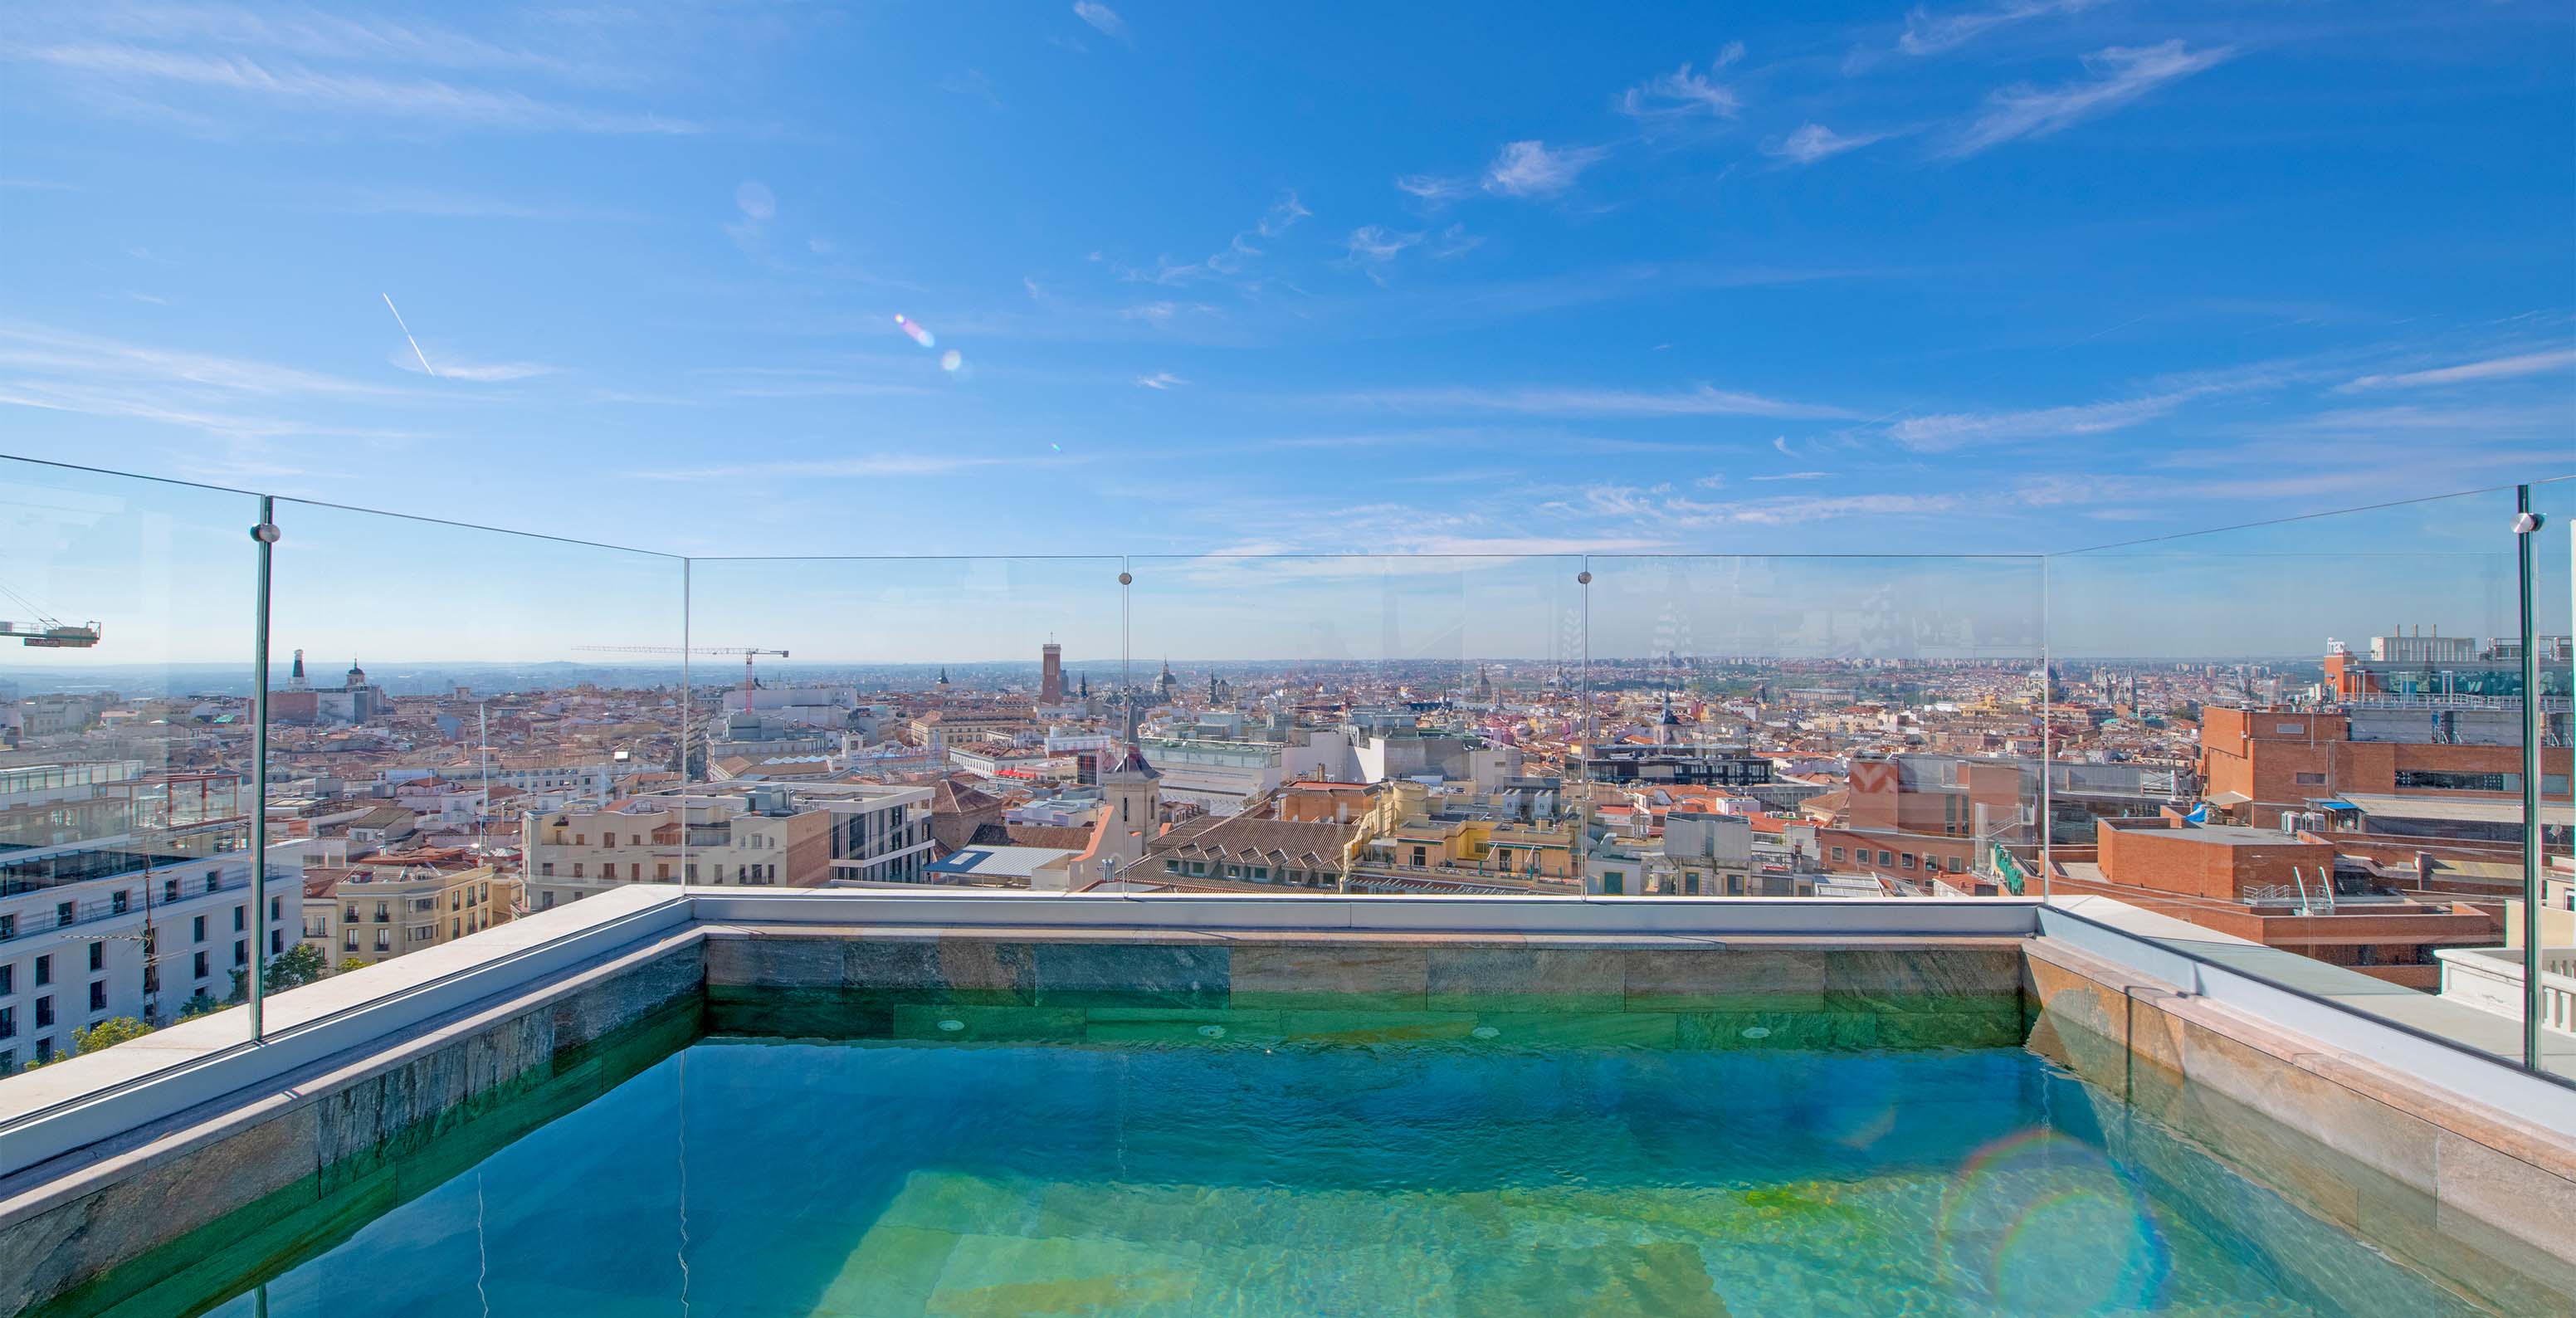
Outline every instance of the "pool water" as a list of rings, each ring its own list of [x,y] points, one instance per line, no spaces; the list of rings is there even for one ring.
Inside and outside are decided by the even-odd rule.
[[[1511,1315],[2426,1314],[2488,1312],[2353,1238],[2290,1212],[2251,1211],[2269,1192],[2220,1172],[2187,1195],[2110,1151],[2137,1146],[2131,1118],[2065,1072],[2021,1048],[1829,1052],[1232,1043],[1214,1036],[1186,1046],[702,1039],[211,1312],[229,1315],[689,1315],[700,1318],[836,1315]]]

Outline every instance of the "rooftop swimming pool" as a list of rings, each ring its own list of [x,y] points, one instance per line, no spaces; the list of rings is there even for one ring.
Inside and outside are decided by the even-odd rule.
[[[2309,1216],[2180,1137],[2021,1046],[1844,1047],[1792,1016],[1736,1019],[1632,1038],[1636,1023],[1515,1009],[1412,1018],[1366,1013],[925,1006],[856,1013],[735,1006],[708,1015],[708,1031],[569,1111],[540,1093],[462,1123],[341,1191],[342,1221],[321,1238],[232,1246],[114,1313],[611,1316],[1182,1315],[2367,1314],[2542,1313],[2568,1301],[2521,1276],[2437,1277],[2396,1248]],[[48,1313],[89,1313],[74,1295]]]

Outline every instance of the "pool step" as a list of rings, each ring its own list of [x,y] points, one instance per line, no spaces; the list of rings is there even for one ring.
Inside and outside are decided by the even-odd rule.
[[[2153,1298],[2169,1315],[2298,1312],[2264,1288],[2173,1287],[2154,1266],[2172,1226],[2125,1220],[2129,1205],[2114,1182],[2070,1180],[2063,1168],[1986,1172],[1970,1185],[1950,1174],[1883,1172],[1863,1182],[1813,1181],[1734,1186],[1600,1188],[1552,1185],[1445,1193],[1075,1181],[928,1171],[914,1173],[854,1251],[820,1312],[890,1318],[1069,1313],[1171,1318],[1202,1314],[1451,1314],[1498,1318],[1647,1314],[1692,1318],[1759,1312],[1880,1313],[1894,1296],[1936,1301],[1990,1290],[1997,1311],[2012,1312],[2017,1301],[2089,1286],[2110,1305]],[[2104,1248],[2127,1231],[2133,1256]]]

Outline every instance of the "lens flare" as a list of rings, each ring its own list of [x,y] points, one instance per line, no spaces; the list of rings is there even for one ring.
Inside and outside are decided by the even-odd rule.
[[[894,318],[896,325],[920,346],[926,349],[935,347],[936,343],[935,335],[925,327],[901,313],[897,313]]]
[[[1938,1264],[1976,1293],[2002,1301],[2007,1311],[2037,1314],[2153,1309],[2162,1297],[2172,1267],[2171,1249],[2132,1180],[2096,1149],[2052,1131],[2031,1128],[1990,1143],[1968,1158],[1943,1195],[1936,1231]]]
[[[951,349],[941,354],[940,365],[943,370],[952,373],[961,369],[964,363],[962,353],[955,349]]]

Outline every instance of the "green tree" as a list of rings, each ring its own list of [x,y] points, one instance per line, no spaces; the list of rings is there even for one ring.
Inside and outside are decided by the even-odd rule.
[[[149,1034],[154,1028],[138,1019],[127,1017],[114,1017],[74,1032],[73,1038],[78,1052],[88,1053]]]
[[[318,980],[330,973],[323,954],[309,945],[299,943],[265,964],[263,976],[263,993],[274,994]],[[247,972],[238,968],[232,971],[232,990],[228,1001],[239,1002],[247,998]]]
[[[361,958],[354,956],[350,956],[343,959],[336,968],[336,972],[343,973],[365,968],[369,963]]]
[[[219,1010],[222,1005],[201,986],[181,1005],[177,1018],[182,1021],[193,1019]]]

